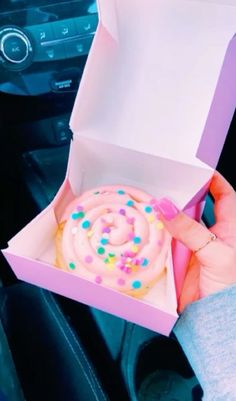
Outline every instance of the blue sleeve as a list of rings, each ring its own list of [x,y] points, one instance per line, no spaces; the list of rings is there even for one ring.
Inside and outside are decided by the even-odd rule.
[[[236,401],[236,284],[220,292],[207,297],[188,306],[182,314],[174,328],[174,332],[186,355],[204,391],[204,401]]]

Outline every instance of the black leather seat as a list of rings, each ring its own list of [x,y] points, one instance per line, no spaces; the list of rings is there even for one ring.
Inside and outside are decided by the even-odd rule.
[[[40,401],[44,400],[57,401],[63,401],[67,400],[74,401],[108,401],[108,397],[103,390],[93,366],[87,356],[78,337],[71,327],[51,293],[27,284],[20,283],[0,289],[0,315],[3,327],[0,326],[0,347],[5,352],[0,352],[0,364],[7,360],[7,367],[0,371],[0,385],[6,375],[9,375],[5,381],[5,388],[2,387],[8,401],[23,401],[25,396],[26,401]],[[7,341],[11,348],[11,356],[7,346]],[[3,333],[3,329],[7,336],[7,340]],[[16,368],[15,372],[14,363]],[[16,370],[18,375],[17,379]]]

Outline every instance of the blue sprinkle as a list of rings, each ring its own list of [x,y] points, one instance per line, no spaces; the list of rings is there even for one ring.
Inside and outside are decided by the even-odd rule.
[[[128,200],[126,204],[126,205],[131,207],[134,206],[134,201],[130,200]]]
[[[82,228],[84,229],[88,229],[89,228],[91,224],[90,221],[86,220],[82,223]]]
[[[145,209],[146,214],[147,213],[151,213],[153,209],[152,208],[151,206],[146,206]]]
[[[100,241],[101,244],[103,245],[107,245],[108,243],[108,239],[102,238]]]
[[[147,258],[144,258],[143,263],[142,261],[142,266],[145,267],[147,266],[149,262]]]
[[[71,216],[72,219],[75,220],[79,218],[79,213],[73,213]]]
[[[120,189],[121,190],[117,190],[117,193],[120,195],[124,195],[125,193],[125,191]]]
[[[132,286],[134,289],[137,289],[141,288],[142,285],[141,281],[137,280],[135,281],[133,281]]]
[[[133,239],[133,241],[136,245],[137,244],[141,243],[141,238],[137,236],[136,235]]]

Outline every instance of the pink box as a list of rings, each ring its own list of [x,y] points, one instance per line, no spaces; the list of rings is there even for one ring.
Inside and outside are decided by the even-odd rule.
[[[225,140],[236,104],[236,42],[235,33],[236,7],[231,0],[128,0],[99,0],[100,22],[86,66],[71,118],[71,127],[74,133],[66,178],[54,201],[9,242],[9,247],[3,252],[18,278],[95,307],[164,334],[169,334],[178,316],[176,311],[177,297],[181,289],[189,253],[181,244],[174,244],[172,258],[170,253],[167,273],[143,299],[139,300],[53,267],[55,256],[53,240],[64,205],[75,196],[87,189],[104,184],[120,183],[137,186],[157,197],[167,196],[193,216],[199,219],[202,202]]]

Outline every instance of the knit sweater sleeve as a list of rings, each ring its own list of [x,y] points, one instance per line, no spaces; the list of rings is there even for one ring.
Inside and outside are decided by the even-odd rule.
[[[236,285],[205,298],[188,306],[180,317],[174,328],[174,332],[186,355],[204,391],[204,401],[236,401]]]

